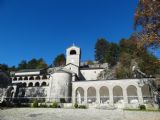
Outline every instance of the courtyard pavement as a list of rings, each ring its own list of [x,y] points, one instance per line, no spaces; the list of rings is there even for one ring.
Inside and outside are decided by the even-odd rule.
[[[109,110],[91,109],[63,109],[45,108],[13,108],[11,109],[6,109],[0,110],[0,120],[160,120],[160,112],[151,112],[133,111],[113,110]]]

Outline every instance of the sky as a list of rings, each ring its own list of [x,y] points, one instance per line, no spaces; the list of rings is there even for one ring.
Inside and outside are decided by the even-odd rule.
[[[44,58],[47,64],[51,64],[55,57],[59,54],[64,53],[65,55],[65,50],[74,43],[75,45],[80,47],[82,52],[82,61],[89,60],[94,60],[94,49],[97,38],[105,38],[111,42],[117,42],[123,38],[128,38],[134,31],[133,27],[134,21],[134,14],[137,4],[137,0],[0,0],[0,63],[4,63],[10,66],[17,66],[20,61],[25,60],[29,60],[33,58]]]

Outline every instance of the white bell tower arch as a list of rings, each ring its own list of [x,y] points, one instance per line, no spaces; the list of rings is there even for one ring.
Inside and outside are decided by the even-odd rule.
[[[72,64],[73,64],[79,67],[80,66],[81,52],[80,48],[74,45],[70,47],[66,50],[66,65],[71,63]]]

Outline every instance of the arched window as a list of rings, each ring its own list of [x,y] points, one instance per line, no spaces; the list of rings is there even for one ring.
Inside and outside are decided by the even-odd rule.
[[[19,77],[19,80],[22,80],[22,77]]]
[[[38,87],[40,86],[38,81],[37,83],[36,81],[35,86]]]
[[[17,81],[17,77],[13,77],[15,78],[12,80]]]
[[[26,87],[26,83],[22,83],[24,84],[21,86]]]
[[[29,87],[33,87],[33,83],[31,81],[28,86]]]
[[[24,80],[28,80],[28,76],[27,78],[25,75]]]
[[[46,82],[42,82],[41,86],[46,86]]]
[[[42,79],[47,79],[47,76],[45,75],[43,75]]]
[[[34,77],[32,75],[29,80],[34,80]]]
[[[70,55],[75,55],[76,54],[76,50],[71,50],[70,53]]]
[[[38,76],[37,75],[36,80],[40,80],[40,76]]]

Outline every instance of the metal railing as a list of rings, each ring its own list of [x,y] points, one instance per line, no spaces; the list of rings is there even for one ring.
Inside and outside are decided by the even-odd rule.
[[[123,96],[113,96],[113,98],[114,104],[119,103],[121,103],[123,99]]]
[[[11,102],[16,102],[27,103],[31,103],[36,100],[40,102],[40,103],[47,102],[52,102],[56,101],[62,103],[72,103],[72,97],[53,97],[55,98],[51,97],[13,97],[15,98],[8,97],[4,97],[3,95],[3,100]],[[90,96],[86,98],[83,95],[82,97],[78,98],[80,97],[75,97],[75,102],[81,104],[85,103],[85,102],[89,104],[91,104],[98,103],[98,102],[102,104],[108,104],[110,103],[110,99],[109,96],[100,96],[100,97],[98,100],[96,96]],[[139,103],[139,101],[138,96],[130,96],[126,97],[128,98],[128,104]],[[146,104],[154,103],[154,97],[148,96],[144,96],[142,97],[143,99],[143,103]],[[113,102],[114,104],[121,103],[125,102],[123,96],[113,96]]]
[[[139,96],[128,96],[128,102],[129,104],[138,103],[139,102],[138,97]]]
[[[143,100],[144,104],[147,104],[154,103],[155,99],[154,101],[154,97],[150,96],[143,96]]]

